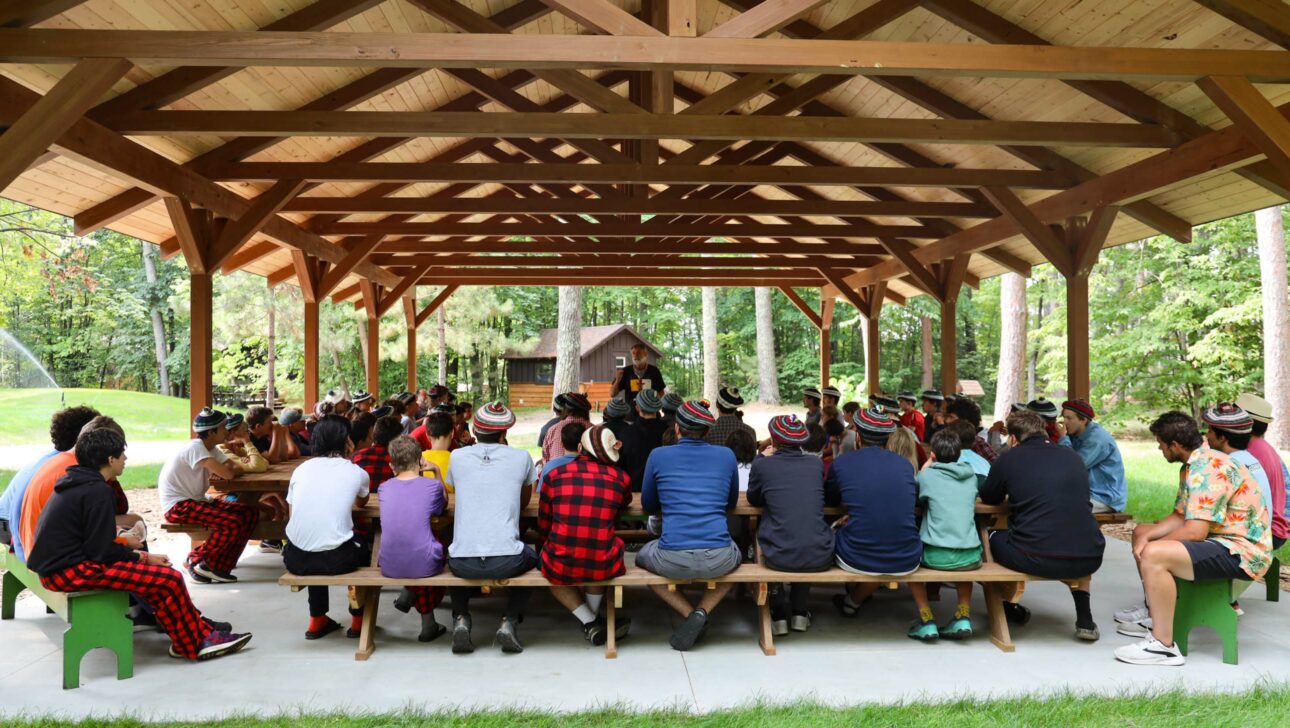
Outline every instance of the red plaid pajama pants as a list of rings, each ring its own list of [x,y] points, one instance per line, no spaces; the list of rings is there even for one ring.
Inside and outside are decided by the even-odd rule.
[[[185,500],[174,505],[165,515],[166,522],[206,526],[210,531],[210,538],[189,553],[188,560],[195,564],[204,561],[211,569],[230,573],[235,567],[259,518],[259,513],[256,507],[234,502]]]
[[[432,612],[434,608],[438,606],[442,600],[444,595],[444,590],[436,587],[408,587],[410,593],[413,599],[413,605],[416,611],[420,614],[426,614]]]
[[[176,653],[195,661],[201,643],[212,630],[191,600],[183,576],[175,568],[131,562],[104,564],[86,561],[40,578],[41,584],[52,591],[69,592],[100,590],[119,590],[133,593],[145,600],[154,609],[157,622],[170,637]]]

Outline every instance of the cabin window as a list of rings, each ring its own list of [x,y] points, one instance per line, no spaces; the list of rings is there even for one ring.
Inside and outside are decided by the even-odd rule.
[[[554,370],[555,366],[553,362],[539,362],[536,367],[535,383],[539,384],[550,385],[554,383]]]
[[[615,366],[620,369],[626,367],[628,363],[627,356],[615,356]]]

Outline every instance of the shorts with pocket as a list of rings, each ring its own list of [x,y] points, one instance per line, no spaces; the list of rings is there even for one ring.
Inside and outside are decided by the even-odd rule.
[[[1199,541],[1181,541],[1192,560],[1195,581],[1212,580],[1229,580],[1233,579],[1250,581],[1251,577],[1241,568],[1239,557],[1228,551],[1227,547],[1220,542],[1210,539]]]

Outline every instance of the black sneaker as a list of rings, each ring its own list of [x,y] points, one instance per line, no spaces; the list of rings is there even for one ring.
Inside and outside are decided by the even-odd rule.
[[[618,641],[624,638],[629,634],[632,621],[629,617],[616,617],[615,633],[615,637]]]
[[[708,614],[703,610],[695,608],[672,635],[669,642],[673,649],[679,651],[686,651],[692,648],[706,626]]]
[[[406,587],[401,589],[399,596],[394,600],[393,605],[397,610],[403,613],[409,613],[414,605],[412,592]]]
[[[501,625],[495,636],[495,641],[500,645],[503,652],[510,654],[517,654],[522,652],[524,648],[518,636],[516,623],[507,618],[503,618]]]
[[[602,617],[597,617],[592,621],[582,625],[585,640],[595,646],[601,646],[606,643],[608,630],[606,620]]]
[[[203,641],[198,650],[196,660],[204,661],[232,654],[240,650],[249,642],[252,637],[251,633],[238,634],[227,632],[211,632]],[[174,658],[184,658],[175,649],[172,643],[168,654]]]
[[[259,551],[263,553],[278,554],[282,554],[284,547],[284,543],[280,540],[262,540],[259,545]]]
[[[131,618],[133,625],[133,632],[137,633],[151,631],[163,631],[158,623],[154,614],[142,609],[140,609],[136,615]]]
[[[452,633],[452,652],[455,654],[466,654],[473,653],[474,647],[471,638],[471,621],[469,616],[463,615],[454,617]]]
[[[211,568],[204,561],[191,566],[191,573],[197,574],[207,579],[207,583],[235,583],[238,581],[237,577],[226,571],[221,571]]]
[[[306,640],[315,640],[320,639],[340,629],[341,625],[334,620],[328,619],[327,623],[321,628],[317,630],[307,630],[305,636]]]
[[[203,618],[204,623],[214,631],[232,632],[232,627],[230,623],[214,620],[204,617]]]
[[[1023,626],[1029,622],[1031,617],[1031,611],[1027,608],[1017,603],[1003,602],[1003,611],[1008,622],[1019,626]]]
[[[185,570],[193,582],[199,584],[210,584],[214,581],[203,573],[198,570],[197,566],[190,561],[186,561],[184,565]]]

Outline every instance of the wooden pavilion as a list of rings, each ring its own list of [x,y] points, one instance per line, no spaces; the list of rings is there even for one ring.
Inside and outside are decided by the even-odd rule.
[[[773,286],[785,292],[827,339],[837,297],[856,305],[867,319],[870,362],[878,361],[881,307],[924,293],[938,300],[951,323],[959,291],[986,277],[1049,262],[1068,279],[1069,389],[1088,396],[1088,277],[1101,248],[1160,234],[1187,240],[1192,226],[1290,199],[1290,52],[1290,7],[1279,0],[1086,0],[465,0],[0,0],[0,190],[8,197],[73,217],[81,234],[107,226],[183,255],[192,274],[192,402],[195,409],[210,398],[211,276],[240,269],[301,286],[305,300],[306,399],[317,399],[318,305],[326,297],[363,308],[369,320],[368,389],[375,389],[377,319],[401,304],[409,334],[409,389],[415,385],[415,330],[458,286],[490,284]],[[941,330],[942,374],[948,389],[956,380],[954,327]],[[417,285],[444,287],[427,308],[415,310]],[[808,307],[797,288],[820,289],[823,310]]]

